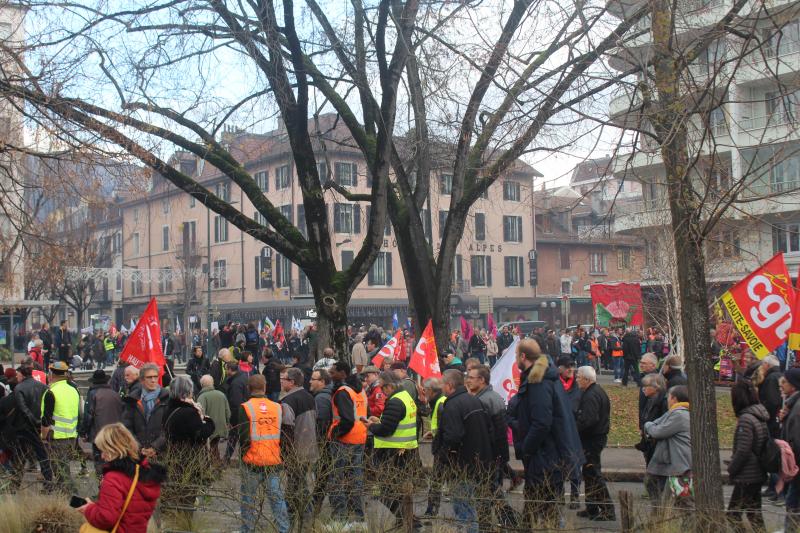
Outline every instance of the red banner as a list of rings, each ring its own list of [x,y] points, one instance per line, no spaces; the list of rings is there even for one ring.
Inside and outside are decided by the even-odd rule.
[[[161,377],[165,365],[165,361],[161,344],[161,331],[156,300],[152,298],[128,339],[119,357],[120,360],[126,361],[136,368],[140,368],[147,363],[155,363],[159,368]]]
[[[763,265],[735,285],[721,297],[724,306],[730,315],[734,324],[755,355],[761,360],[786,340],[792,321],[792,308],[795,303],[795,294],[782,253],[779,253]]]
[[[441,377],[435,338],[433,332],[432,321],[429,322],[422,334],[415,350],[411,357],[409,368],[413,370],[424,379],[431,377]]]
[[[601,327],[636,326],[643,326],[643,317],[641,288],[638,283],[612,283],[610,284],[591,284],[590,291],[595,317],[595,325]]]
[[[800,350],[800,272],[798,272],[797,286],[795,292],[795,296],[792,308],[793,312],[791,325],[788,336],[788,348],[796,351]]]

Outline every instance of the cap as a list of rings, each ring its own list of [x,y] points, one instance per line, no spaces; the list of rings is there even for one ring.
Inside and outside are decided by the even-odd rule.
[[[784,378],[793,386],[797,389],[800,389],[800,368],[789,368],[784,374]]]
[[[405,364],[403,362],[399,362],[399,361],[391,364],[391,367],[390,367],[392,370],[399,369],[405,370],[406,368]]]
[[[57,361],[50,365],[49,369],[53,372],[57,374],[61,374],[65,373],[69,371],[69,367],[66,362],[62,361]]]
[[[576,366],[576,364],[574,360],[570,356],[566,355],[567,356],[560,356],[557,360],[557,362],[556,366],[572,367]]]
[[[90,383],[95,384],[103,384],[108,382],[109,378],[103,369],[98,369],[94,371],[92,376],[89,380]]]
[[[372,365],[367,366],[362,369],[361,374],[376,373],[380,373],[380,371],[376,366]]]

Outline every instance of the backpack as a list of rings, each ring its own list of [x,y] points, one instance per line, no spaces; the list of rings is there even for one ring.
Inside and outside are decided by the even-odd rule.
[[[257,346],[259,338],[257,331],[253,330],[247,330],[245,333],[245,337],[246,345],[251,346],[255,345]]]

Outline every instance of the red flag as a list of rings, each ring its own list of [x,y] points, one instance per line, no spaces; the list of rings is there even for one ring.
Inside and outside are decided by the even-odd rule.
[[[160,380],[166,363],[164,357],[161,345],[161,331],[156,300],[152,298],[128,339],[120,355],[119,359],[127,362],[136,368],[140,368],[147,363],[155,363],[160,369]]]
[[[779,253],[724,293],[721,298],[734,324],[758,359],[762,359],[786,340],[792,323],[792,308],[795,304],[795,294],[782,253]]]
[[[372,359],[371,363],[379,368],[382,368],[385,358],[395,358],[395,354],[397,354],[397,349],[399,341],[398,339],[399,335],[396,335],[389,340]],[[397,332],[402,335],[401,331]]]
[[[441,377],[441,373],[439,365],[438,354],[431,320],[428,324],[422,333],[418,344],[414,352],[411,357],[409,368],[417,373],[424,379],[431,377]]]
[[[280,322],[280,320],[276,320],[274,330],[273,328],[272,334],[275,341],[279,341],[283,337],[284,333],[283,327]]]
[[[797,286],[794,292],[794,296],[792,314],[792,320],[788,336],[788,349],[795,350],[800,350],[800,272],[798,272]]]
[[[473,326],[465,319],[463,315],[461,317],[461,328],[462,336],[465,340],[465,341],[469,342],[474,334]]]
[[[407,351],[404,334],[403,330],[398,330],[397,335],[398,342],[397,347],[395,350],[395,354],[394,359],[398,361],[405,362],[407,358]]]
[[[492,313],[488,313],[487,318],[487,326],[489,333],[492,338],[496,338],[498,333],[497,327],[494,320]]]
[[[32,374],[32,378],[36,381],[45,385],[47,385],[47,378],[45,372],[38,370],[33,370]]]

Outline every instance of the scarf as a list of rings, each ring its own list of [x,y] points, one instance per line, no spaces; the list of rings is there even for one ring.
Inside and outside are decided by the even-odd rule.
[[[145,391],[143,390],[141,398],[145,419],[148,421],[155,407],[158,398],[161,392],[161,386],[152,391]]]
[[[565,391],[569,391],[572,387],[575,378],[574,374],[569,380],[565,381],[563,377],[559,376],[559,378]]]
[[[689,410],[690,406],[689,402],[677,402],[668,409],[673,410],[677,408],[682,407],[683,407]]]

